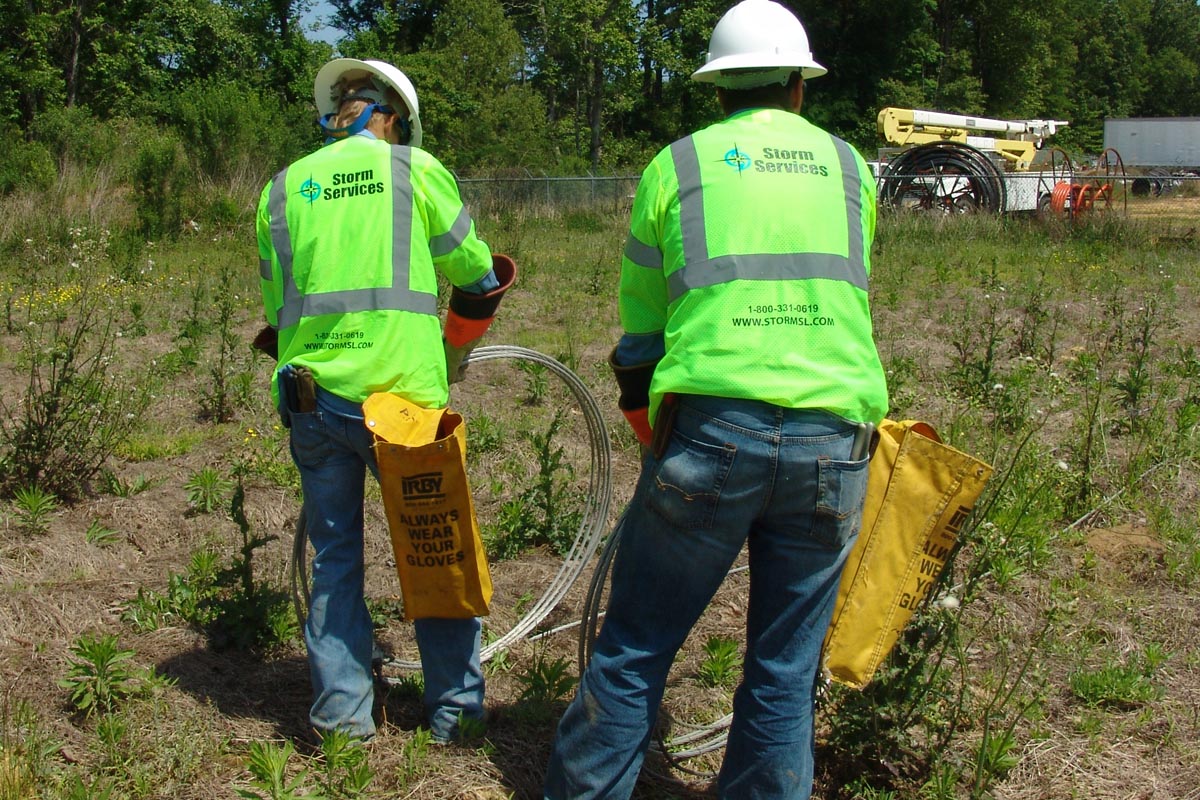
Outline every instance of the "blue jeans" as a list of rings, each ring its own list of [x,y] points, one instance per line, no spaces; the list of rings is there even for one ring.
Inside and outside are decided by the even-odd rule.
[[[313,549],[311,598],[305,632],[314,696],[309,722],[321,732],[339,728],[353,736],[368,738],[374,735],[372,658],[373,650],[372,622],[364,599],[363,512],[365,474],[368,468],[378,477],[370,433],[364,426],[361,406],[319,389],[317,411],[310,413],[291,413],[291,453],[300,472],[309,537]],[[480,621],[473,619],[421,619],[414,622],[424,679],[423,705],[433,738],[448,741],[456,735],[459,717],[483,718],[484,681],[480,661]]]
[[[683,396],[673,434],[661,459],[646,458],[634,496],[624,518],[613,568],[607,614],[575,697],[560,720],[543,795],[552,799],[629,798],[641,767],[673,659],[747,541],[749,550],[750,582],[743,678],[733,697],[733,718],[718,783],[722,798],[809,798],[813,774],[813,709],[821,646],[830,618],[844,561],[858,533],[866,488],[867,461],[849,461],[856,426],[845,420],[821,411],[791,410],[752,401]]]

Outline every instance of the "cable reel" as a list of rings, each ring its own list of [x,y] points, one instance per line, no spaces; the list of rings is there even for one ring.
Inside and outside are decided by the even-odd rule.
[[[1001,169],[981,151],[969,145],[956,142],[934,142],[905,150],[888,163],[881,176],[879,196],[881,205],[908,211],[941,213],[946,215],[985,212],[999,213],[1006,209],[1007,190]]]
[[[1054,188],[1049,209],[1056,215],[1075,220],[1089,214],[1113,212],[1120,201],[1122,212],[1126,211],[1128,194],[1124,189],[1128,180],[1120,154],[1114,148],[1108,148],[1100,155],[1094,168],[1080,174],[1081,180],[1059,182]]]

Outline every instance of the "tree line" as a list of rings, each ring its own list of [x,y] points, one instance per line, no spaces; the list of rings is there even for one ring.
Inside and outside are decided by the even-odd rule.
[[[712,27],[734,0],[333,0],[329,24],[341,35],[335,45],[314,40],[302,22],[313,0],[0,0],[0,126],[10,153],[0,159],[0,191],[29,176],[3,164],[48,153],[51,163],[89,145],[80,132],[122,124],[148,125],[180,142],[192,167],[215,180],[237,171],[269,172],[319,143],[311,102],[312,78],[320,64],[335,54],[392,61],[410,75],[419,92],[426,146],[460,175],[522,170],[554,174],[638,170],[657,148],[719,117],[712,90],[687,79],[702,62]],[[814,54],[830,73],[809,83],[804,115],[873,154],[879,144],[874,124],[879,108],[890,105],[1003,118],[1057,118],[1071,121],[1054,143],[1082,153],[1100,151],[1105,117],[1200,115],[1200,4],[1193,0],[793,0],[785,3],[804,21]],[[138,146],[117,134],[124,147]]]

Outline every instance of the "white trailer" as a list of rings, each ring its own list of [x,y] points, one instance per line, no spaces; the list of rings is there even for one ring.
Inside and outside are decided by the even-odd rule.
[[[1200,170],[1200,117],[1145,117],[1141,118],[1106,118],[1104,125],[1104,148],[1116,150],[1127,167],[1162,168],[1169,170]]]

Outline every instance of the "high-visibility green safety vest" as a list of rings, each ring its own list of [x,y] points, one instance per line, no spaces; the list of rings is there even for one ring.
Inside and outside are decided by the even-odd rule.
[[[463,206],[453,176],[428,152],[362,136],[356,136],[328,145],[284,169],[264,188],[259,202],[257,222],[261,284],[267,321],[279,329],[279,362],[310,367],[320,387],[358,403],[374,392],[394,392],[428,408],[447,404],[448,389],[437,304],[437,268],[454,285],[467,286],[481,279],[491,267],[490,248],[475,235],[474,224]]]
[[[663,334],[666,354],[655,369],[650,394],[650,418],[653,422],[663,393],[673,392],[759,400],[786,407],[825,409],[852,420],[878,422],[887,410],[886,381],[873,339],[868,299],[869,252],[875,229],[875,184],[864,160],[851,146],[814,126],[799,115],[769,108],[740,112],[663,149],[644,171],[635,197],[621,275],[620,318],[627,334]]]

